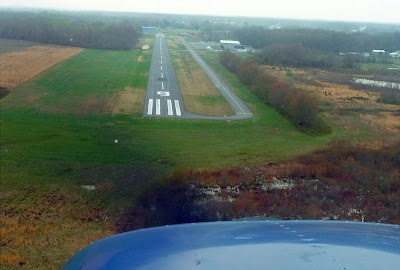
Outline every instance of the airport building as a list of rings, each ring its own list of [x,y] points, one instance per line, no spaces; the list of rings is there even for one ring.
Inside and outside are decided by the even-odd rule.
[[[220,40],[220,45],[221,49],[232,50],[244,50],[245,48],[239,41],[229,40]]]

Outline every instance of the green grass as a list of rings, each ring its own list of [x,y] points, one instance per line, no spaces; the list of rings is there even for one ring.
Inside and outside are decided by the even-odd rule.
[[[5,108],[12,108],[18,110],[33,107],[43,111],[67,113],[79,113],[82,111],[96,114],[107,112],[107,104],[116,92],[123,90],[127,86],[146,89],[147,81],[147,74],[149,67],[150,54],[142,54],[139,50],[131,51],[83,50],[85,51],[58,65],[44,74],[16,89],[2,104]],[[140,54],[146,61],[139,63],[136,61]]]
[[[94,167],[112,164],[133,168],[148,165],[154,169],[154,162],[159,160],[167,170],[213,168],[263,162],[270,160],[281,160],[312,151],[326,145],[331,137],[315,137],[304,135],[270,107],[264,105],[231,74],[218,65],[217,70],[222,73],[255,114],[252,119],[245,121],[204,121],[143,119],[140,115],[126,116],[112,116],[108,114],[96,114],[96,109],[85,114],[75,115],[76,104],[86,97],[94,95],[100,98],[105,98],[128,85],[137,88],[145,88],[146,82],[143,77],[150,57],[146,55],[146,63],[133,63],[131,59],[137,57],[138,52],[121,52],[86,50],[85,51],[19,88],[1,101],[2,109],[1,141],[2,151],[3,174],[4,184],[10,188],[16,185],[32,184],[29,179],[17,180],[9,176],[11,168],[29,168],[29,173],[45,175],[54,173],[56,179],[59,172],[50,168],[61,168],[66,165],[75,169],[70,181],[79,180],[79,172]],[[23,97],[31,88],[38,92],[39,98],[33,105],[25,101]],[[62,113],[52,113],[48,106],[62,107]],[[118,144],[113,143],[115,139],[119,140]]]
[[[32,216],[43,201],[52,204],[51,193],[60,193],[65,197],[68,192],[78,198],[65,200],[50,213],[54,218],[39,219],[38,225],[51,221],[55,230],[46,238],[50,242],[44,247],[37,243],[42,235],[31,236],[37,240],[28,251],[12,247],[10,252],[20,251],[29,269],[59,268],[66,259],[85,244],[70,245],[70,239],[83,234],[89,238],[105,236],[103,223],[92,219],[82,221],[77,206],[83,204],[82,212],[89,216],[98,211],[97,206],[104,208],[115,217],[132,207],[142,191],[152,185],[163,181],[177,170],[215,168],[261,163],[286,159],[325,147],[333,135],[316,137],[306,135],[300,132],[276,111],[262,103],[234,76],[217,64],[215,66],[254,113],[254,117],[245,121],[220,121],[157,119],[144,118],[140,115],[112,115],[103,107],[89,106],[84,112],[81,108],[94,97],[100,102],[129,86],[142,91],[146,88],[150,55],[143,54],[145,61],[141,63],[134,61],[142,53],[138,50],[128,52],[112,51],[86,50],[14,90],[0,102],[1,108],[1,172],[1,195],[12,194],[2,200],[2,207],[15,216]],[[99,190],[87,193],[80,185],[95,185]],[[40,254],[44,254],[45,259],[54,263],[50,264],[44,263]],[[55,255],[54,250],[64,250]]]
[[[399,61],[396,59],[390,61],[394,62],[392,63],[364,63],[360,64],[360,69],[364,71],[374,72],[382,70],[387,70],[390,68],[399,68]]]

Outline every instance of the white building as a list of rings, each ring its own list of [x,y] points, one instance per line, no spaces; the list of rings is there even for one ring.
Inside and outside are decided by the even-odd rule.
[[[220,40],[220,45],[221,49],[235,50],[239,50],[244,49],[244,47],[239,41],[229,40]]]
[[[395,52],[389,53],[389,55],[393,58],[400,58],[400,50]]]
[[[372,50],[372,54],[375,55],[385,55],[386,51],[385,53],[385,50]]]

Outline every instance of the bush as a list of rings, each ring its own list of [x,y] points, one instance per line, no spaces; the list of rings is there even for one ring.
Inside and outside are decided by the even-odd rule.
[[[392,104],[396,105],[400,105],[400,91],[398,90],[388,90],[388,91],[383,93],[379,99],[377,101],[381,103]]]
[[[228,51],[225,51],[221,53],[220,58],[220,63],[231,72],[235,74],[236,74],[239,68],[241,60],[239,57],[232,53]]]
[[[250,60],[246,60],[241,62],[238,69],[237,74],[238,77],[241,82],[247,85],[251,85],[257,76],[259,72],[258,66],[254,61]]]
[[[300,89],[293,88],[288,84],[279,80],[265,72],[261,72],[257,64],[251,60],[245,60],[241,61],[239,57],[230,52],[223,52],[220,56],[220,63],[237,76],[242,83],[250,86],[251,91],[255,94],[264,102],[269,104],[290,119],[295,126],[308,133],[315,133],[320,134],[330,132],[330,127],[326,125],[318,115],[319,111],[319,102],[317,98]]]

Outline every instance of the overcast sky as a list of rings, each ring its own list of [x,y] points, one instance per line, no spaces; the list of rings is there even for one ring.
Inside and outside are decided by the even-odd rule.
[[[97,10],[143,12],[162,13],[195,14],[241,16],[274,17],[291,18],[355,21],[385,22],[400,23],[400,0],[287,0],[198,0],[194,1],[186,0],[67,0],[63,1],[51,0],[0,0],[0,7],[32,7],[58,9],[79,10]]]

